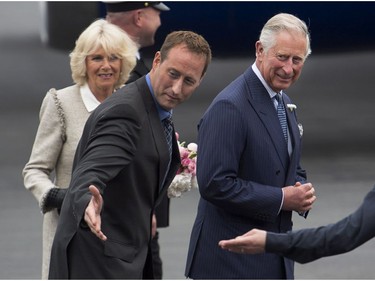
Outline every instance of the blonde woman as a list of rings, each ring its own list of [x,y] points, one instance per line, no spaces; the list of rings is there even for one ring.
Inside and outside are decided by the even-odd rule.
[[[43,244],[42,279],[47,279],[49,268],[51,247],[55,233],[61,205],[71,178],[72,165],[75,152],[85,124],[91,112],[103,101],[126,82],[136,63],[137,48],[127,34],[118,27],[101,19],[95,21],[79,36],[74,49],[70,55],[70,63],[73,80],[75,84],[59,90],[50,89],[44,99],[40,111],[40,121],[30,158],[23,171],[24,185],[36,197],[43,215]]]

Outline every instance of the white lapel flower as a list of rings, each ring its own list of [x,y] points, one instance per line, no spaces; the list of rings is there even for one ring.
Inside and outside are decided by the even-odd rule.
[[[300,136],[301,138],[303,135],[303,126],[300,122],[298,125]]]
[[[294,112],[292,111],[297,109],[297,106],[294,104],[287,104],[287,108],[292,112]]]

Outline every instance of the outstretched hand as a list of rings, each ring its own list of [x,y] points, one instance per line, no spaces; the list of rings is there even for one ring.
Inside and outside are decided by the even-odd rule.
[[[218,245],[223,249],[233,252],[247,254],[256,254],[265,252],[266,237],[267,233],[266,231],[257,229],[252,229],[252,230],[244,234],[233,239],[227,240],[221,240]]]
[[[92,195],[92,197],[85,211],[84,219],[87,224],[92,232],[100,239],[104,241],[108,239],[107,238],[101,230],[101,217],[100,215],[103,204],[103,199],[98,189],[93,185],[89,185],[89,189]]]

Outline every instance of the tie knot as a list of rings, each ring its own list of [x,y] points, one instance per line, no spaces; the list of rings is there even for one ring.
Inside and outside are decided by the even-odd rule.
[[[282,97],[280,93],[277,94],[273,97],[277,100],[278,104],[281,100],[282,102]]]
[[[162,120],[165,126],[168,126],[172,124],[172,118],[170,114],[167,118],[165,118]]]

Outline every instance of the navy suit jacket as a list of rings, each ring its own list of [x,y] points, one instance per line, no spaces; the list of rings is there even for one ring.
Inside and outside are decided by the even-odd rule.
[[[340,254],[350,251],[361,245],[375,236],[375,186],[366,196],[360,207],[354,212],[343,219],[333,224],[316,228],[304,229],[284,234],[267,233],[266,250],[283,255],[300,263],[305,263],[313,261],[322,257]]]
[[[75,155],[71,182],[63,204],[52,249],[49,279],[131,279],[152,278],[152,275],[145,275],[144,271],[151,274],[152,268],[148,262],[150,256],[151,220],[155,207],[163,198],[178,169],[180,162],[179,150],[175,136],[173,133],[173,149],[171,165],[168,172],[169,153],[166,138],[154,100],[147,85],[145,76],[119,90],[106,99],[89,117]],[[83,221],[85,210],[91,198],[88,188],[91,184],[96,185],[103,197],[103,208],[101,213],[103,233],[108,237],[104,243],[91,233]],[[167,177],[163,185],[166,172]]]
[[[293,278],[293,262],[274,254],[250,255],[242,255],[222,250],[217,246],[220,240],[233,238],[253,228],[258,228],[276,232],[286,232],[292,228],[291,211],[279,211],[282,203],[282,187],[306,181],[305,171],[300,167],[301,138],[295,113],[287,109],[287,118],[293,150],[290,158],[274,105],[267,91],[250,67],[246,71],[223,90],[214,100],[200,121],[198,132],[197,176],[201,198],[199,202],[197,216],[192,230],[185,275],[193,279],[276,279],[284,277]],[[290,103],[290,99],[284,94],[284,104]]]

